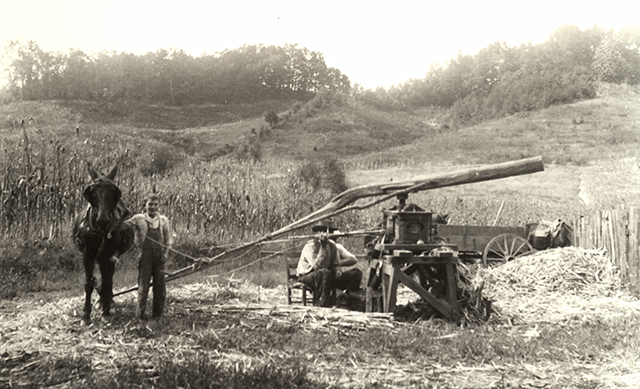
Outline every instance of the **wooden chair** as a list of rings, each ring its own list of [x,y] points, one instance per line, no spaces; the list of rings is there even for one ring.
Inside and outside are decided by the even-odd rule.
[[[312,289],[308,288],[305,284],[299,282],[296,274],[296,270],[300,256],[300,252],[288,252],[283,255],[284,264],[286,275],[287,302],[290,306],[294,302],[300,302],[306,306],[308,300],[307,295],[309,292],[313,304],[315,305],[316,299]],[[300,290],[301,297],[298,297],[293,295],[293,290]]]
[[[294,302],[300,302],[305,306],[306,306],[310,296],[311,305],[316,305],[317,297],[313,290],[303,283],[299,282],[296,273],[296,271],[300,256],[300,252],[295,251],[293,252],[288,252],[283,255],[284,265],[286,272],[287,303],[290,305]],[[336,296],[337,292],[334,288],[331,292],[331,296],[334,301],[336,301]],[[293,290],[300,290],[300,297],[294,296]]]

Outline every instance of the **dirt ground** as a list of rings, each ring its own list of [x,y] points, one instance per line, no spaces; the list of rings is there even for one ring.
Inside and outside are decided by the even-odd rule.
[[[81,356],[91,360],[92,370],[112,374],[117,368],[119,362],[128,360],[145,365],[156,350],[167,350],[178,359],[198,348],[193,339],[196,328],[176,336],[154,337],[152,332],[163,323],[138,321],[122,307],[133,306],[135,292],[117,298],[114,319],[102,322],[94,312],[94,323],[88,327],[80,324],[81,296],[50,302],[32,300],[0,301],[0,355],[5,367],[0,373],[0,388],[29,384],[29,372],[41,365],[49,358]],[[631,350],[627,356],[611,355],[605,360],[575,360],[570,364],[559,365],[542,360],[535,363],[479,363],[447,366],[421,361],[399,363],[385,355],[354,358],[347,361],[336,358],[316,359],[310,350],[308,357],[310,373],[315,380],[326,382],[327,386],[358,387],[506,388],[636,388],[640,385],[640,356],[637,350]],[[325,331],[328,336],[347,330],[365,334],[373,328],[383,328],[393,331],[406,326],[435,325],[426,321],[411,323],[394,321],[392,315],[383,313],[367,314],[344,310],[286,305],[284,287],[265,289],[238,280],[211,282],[178,286],[169,285],[169,298],[165,319],[198,313],[210,321],[212,335],[225,331],[224,316],[239,312],[244,315],[241,323],[248,331],[259,323],[269,326],[281,323],[295,323],[303,331]],[[499,289],[487,292],[504,301],[497,303],[504,319],[501,324],[494,324],[496,330],[525,341],[540,336],[539,326],[553,324],[560,326],[567,322],[597,320],[604,317],[624,317],[640,314],[640,301],[621,291],[611,291],[610,285],[606,285],[610,293],[594,289],[579,295],[560,291],[535,295],[522,292],[520,297],[505,301],[509,296]],[[219,352],[210,353],[212,362],[227,366],[250,366],[277,360],[282,356],[272,355],[266,350],[259,355]],[[412,299],[412,292],[401,288],[399,294],[399,304]],[[56,387],[65,387],[65,382]]]

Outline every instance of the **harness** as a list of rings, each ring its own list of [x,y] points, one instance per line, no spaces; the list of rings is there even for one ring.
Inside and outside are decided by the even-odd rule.
[[[130,214],[128,210],[121,202],[118,202],[116,206],[108,215],[108,219],[109,221],[106,229],[102,229],[97,226],[97,210],[89,204],[84,212],[84,216],[80,219],[77,230],[74,237],[80,248],[82,238],[81,235],[88,235],[94,237],[102,237],[102,240],[96,256],[97,259],[102,252],[107,241],[111,239],[114,231],[119,227],[126,216]],[[99,178],[85,189],[85,192],[93,186],[101,182],[105,182],[104,178]]]
[[[108,240],[111,238],[111,234],[119,223],[114,223],[116,213],[114,209],[109,215],[109,221],[108,228],[105,230],[100,229],[96,224],[97,215],[95,210],[90,204],[85,211],[85,215],[80,221],[78,232],[76,234],[77,237],[81,232],[94,236],[106,236]]]
[[[543,238],[550,237],[551,239],[556,238],[559,233],[562,229],[562,226],[565,225],[570,229],[572,228],[562,220],[559,219],[553,222],[542,222],[538,224],[533,232],[533,237]]]

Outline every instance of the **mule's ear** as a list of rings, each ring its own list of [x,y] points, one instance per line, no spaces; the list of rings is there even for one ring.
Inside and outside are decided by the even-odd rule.
[[[112,169],[106,176],[108,179],[113,181],[114,180],[117,173],[118,167],[118,165],[115,165]]]
[[[99,175],[92,166],[90,162],[87,162],[87,166],[90,177],[95,181],[96,180],[99,178]]]

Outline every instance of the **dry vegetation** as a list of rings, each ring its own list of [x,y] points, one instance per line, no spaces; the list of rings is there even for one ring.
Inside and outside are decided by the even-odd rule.
[[[566,388],[634,388],[639,378],[640,364],[637,353],[640,303],[621,289],[618,277],[603,252],[568,248],[549,251],[516,260],[508,265],[479,272],[476,281],[483,281],[498,310],[487,325],[458,327],[438,320],[399,321],[386,314],[365,314],[342,310],[284,305],[284,290],[280,287],[264,289],[243,281],[213,278],[201,283],[170,287],[167,316],[159,321],[139,322],[134,317],[134,294],[118,298],[115,318],[85,327],[79,325],[80,296],[45,303],[36,301],[4,301],[0,307],[3,354],[0,358],[3,379],[0,384],[26,388],[38,381],[44,386],[81,387],[133,386],[170,388],[179,386],[214,387],[230,381],[235,388],[270,377],[271,382],[260,382],[261,387],[327,387],[382,388],[393,387],[464,388]],[[402,300],[410,303],[415,296],[404,290]],[[198,379],[209,378],[208,385]]]
[[[131,209],[138,211],[142,197],[155,185],[165,200],[163,211],[174,221],[178,250],[186,255],[173,257],[172,269],[191,263],[189,258],[210,257],[227,245],[251,241],[314,211],[347,185],[403,180],[430,173],[542,154],[546,164],[544,173],[431,191],[413,196],[409,200],[435,212],[451,214],[453,224],[514,225],[557,218],[567,219],[598,209],[637,206],[639,92],[634,88],[613,88],[592,100],[499,120],[451,133],[432,131],[431,118],[415,113],[401,115],[331,108],[329,117],[318,117],[320,110],[302,110],[261,137],[259,155],[238,152],[243,144],[254,147],[250,132],[261,120],[173,130],[144,129],[88,119],[77,108],[64,110],[46,102],[3,107],[8,115],[37,118],[25,131],[0,130],[2,174],[2,250],[0,299],[0,386],[15,387],[248,387],[294,387],[619,388],[633,387],[640,378],[638,352],[640,306],[621,283],[605,252],[570,249],[547,252],[478,274],[497,310],[489,324],[460,327],[437,320],[397,321],[386,315],[365,315],[336,310],[285,307],[280,264],[273,261],[238,271],[234,270],[255,260],[254,256],[218,266],[204,273],[170,284],[167,317],[157,322],[138,322],[134,316],[134,293],[116,297],[117,311],[110,323],[97,321],[90,327],[80,327],[78,315],[82,286],[79,256],[67,241],[71,218],[84,205],[80,194],[86,182],[84,159],[107,168],[118,160],[123,164],[117,180]],[[337,221],[344,232],[375,225],[385,204],[375,208],[341,215]],[[131,252],[116,271],[116,289],[135,283],[135,266]],[[412,130],[402,136],[422,134],[402,147],[384,141],[395,121]],[[351,125],[358,135],[377,134],[370,145],[347,133]],[[229,144],[231,152],[225,158],[212,158],[221,143]],[[343,158],[346,145],[357,145],[362,153]],[[346,245],[357,254],[362,249],[361,240],[348,240]],[[285,158],[286,147],[309,159]],[[336,166],[344,166],[341,180],[331,179]],[[402,294],[407,303],[413,296]]]

